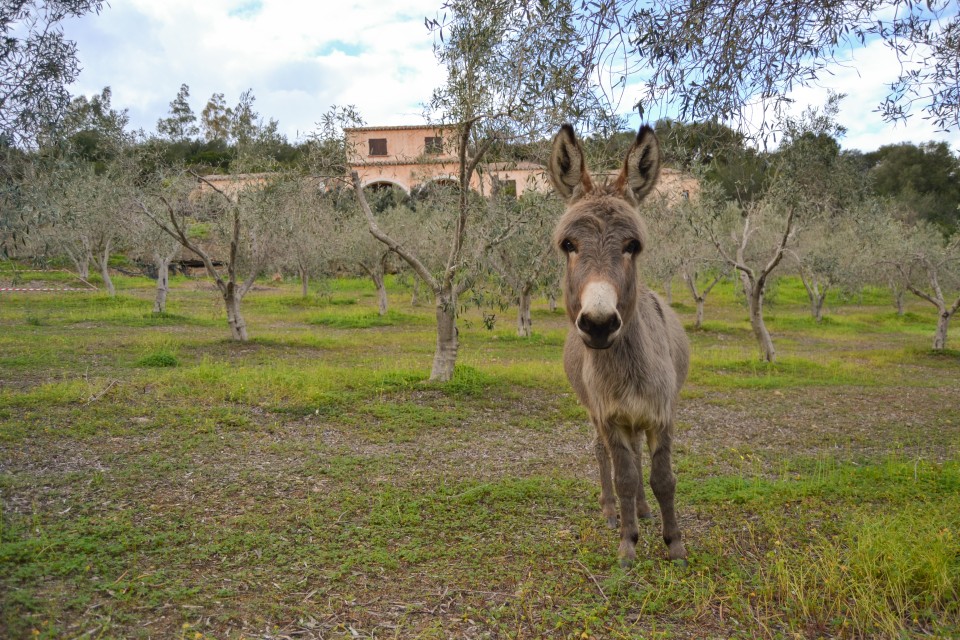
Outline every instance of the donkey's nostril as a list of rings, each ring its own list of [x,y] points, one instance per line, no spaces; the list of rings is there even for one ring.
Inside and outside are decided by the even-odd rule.
[[[621,328],[622,323],[619,314],[614,314],[607,324],[608,326],[608,333],[612,334]]]
[[[585,315],[581,314],[577,319],[576,323],[579,330],[583,331],[585,333],[591,333],[593,325],[590,321]]]
[[[577,320],[576,324],[579,330],[595,339],[601,340],[605,340],[621,328],[622,322],[617,313],[601,318],[593,318],[587,314],[581,313]]]

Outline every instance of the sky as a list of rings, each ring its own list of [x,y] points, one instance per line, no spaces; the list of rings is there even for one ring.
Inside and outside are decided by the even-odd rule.
[[[228,105],[236,105],[242,91],[253,89],[256,110],[264,117],[279,120],[280,130],[293,142],[314,131],[321,115],[333,105],[355,105],[368,125],[422,124],[424,104],[445,78],[444,70],[434,59],[432,38],[423,21],[437,16],[442,0],[141,0],[111,0],[99,15],[89,15],[64,24],[67,37],[77,42],[82,72],[70,89],[73,94],[93,95],[110,85],[115,108],[128,110],[132,127],[153,131],[159,118],[165,117],[182,83],[189,85],[191,106],[197,115],[213,93],[224,93]],[[956,153],[960,150],[960,132],[939,133],[917,113],[904,125],[885,124],[875,110],[899,70],[895,56],[879,41],[855,53],[848,64],[835,68],[822,86],[798,89],[793,95],[798,111],[808,105],[823,105],[829,88],[846,94],[838,121],[849,130],[841,142],[844,148],[867,151],[898,142],[946,141]],[[626,94],[620,104],[631,105],[637,100]]]

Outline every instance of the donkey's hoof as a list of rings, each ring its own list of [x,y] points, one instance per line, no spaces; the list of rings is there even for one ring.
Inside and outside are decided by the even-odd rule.
[[[649,512],[641,513],[639,511],[637,515],[638,519],[647,520],[653,520],[654,517],[652,511],[647,511]]]
[[[685,568],[689,567],[689,561],[685,558],[674,558],[676,559],[671,559],[671,563],[676,567],[681,568]]]
[[[635,543],[632,543],[627,540],[621,540],[618,550],[619,565],[623,568],[629,568],[635,563],[636,557]]]
[[[616,530],[619,526],[618,524],[618,520],[617,516],[608,516],[606,519],[606,526],[610,529]]]
[[[679,566],[687,566],[687,553],[682,541],[678,539],[668,544],[668,551],[669,559]]]

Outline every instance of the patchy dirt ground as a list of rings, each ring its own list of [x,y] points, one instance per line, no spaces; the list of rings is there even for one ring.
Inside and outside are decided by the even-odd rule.
[[[676,460],[681,521],[693,557],[689,570],[667,564],[655,521],[645,525],[638,545],[639,565],[627,572],[615,567],[616,535],[601,523],[591,427],[566,386],[545,370],[560,366],[556,335],[539,343],[495,342],[479,329],[465,330],[465,342],[491,351],[470,361],[476,376],[456,385],[426,385],[391,363],[419,358],[426,349],[410,350],[404,326],[341,332],[343,350],[336,343],[298,348],[302,319],[265,314],[262,325],[293,332],[235,349],[222,341],[219,325],[164,326],[162,344],[151,327],[125,327],[119,344],[109,316],[61,323],[54,314],[25,332],[21,316],[13,314],[4,344],[26,354],[17,341],[84,336],[63,356],[32,361],[23,354],[0,374],[0,489],[4,513],[0,533],[0,631],[5,637],[230,638],[846,637],[891,635],[885,627],[848,627],[817,609],[805,615],[771,584],[780,544],[800,549],[820,543],[811,531],[843,540],[854,517],[868,519],[911,507],[882,465],[905,464],[931,487],[948,492],[960,444],[960,359],[919,352],[921,341],[878,365],[874,384],[864,385],[732,367],[728,376],[689,384],[679,410]],[[943,603],[902,621],[898,631],[911,638],[956,630],[957,607]],[[325,361],[322,404],[308,406],[274,398],[275,387],[303,385],[302,371]],[[353,354],[362,352],[365,331],[375,331],[386,374],[354,381]],[[854,478],[824,501],[806,468],[821,462]],[[134,364],[160,347],[179,357],[178,367],[155,371]],[[533,372],[525,384],[504,382],[484,369],[487,356],[498,368],[517,366]],[[815,339],[841,354],[856,344],[840,333]],[[877,469],[883,493],[856,482],[857,469]],[[724,339],[750,349],[741,332],[731,330]],[[546,318],[540,330],[559,331],[563,319]],[[802,363],[808,342],[783,356]],[[960,549],[944,542],[958,564]]]

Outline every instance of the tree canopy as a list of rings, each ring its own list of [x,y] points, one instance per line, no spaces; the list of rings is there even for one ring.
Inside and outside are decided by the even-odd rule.
[[[642,112],[654,104],[675,108],[681,120],[718,120],[744,126],[760,118],[760,137],[768,135],[795,87],[813,84],[856,49],[880,41],[893,50],[901,64],[901,73],[877,108],[887,121],[903,121],[919,110],[940,129],[960,128],[960,68],[957,63],[960,46],[960,18],[954,0],[843,0],[831,3],[814,0],[668,0],[652,3],[635,0],[606,0],[580,4],[580,22],[593,31],[585,55],[601,73],[620,77],[618,85],[625,88],[627,77],[641,76],[645,83],[636,106]]]
[[[103,4],[100,0],[3,0],[0,4],[0,133],[6,145],[33,146],[37,135],[56,126],[71,100],[66,87],[75,80],[80,71],[75,43],[65,38],[61,29],[62,21],[70,17],[78,17],[91,12],[99,12]]]
[[[909,210],[912,216],[932,222],[945,231],[960,231],[960,161],[944,142],[928,142],[920,145],[909,143],[882,146],[878,150],[865,154],[864,158],[869,167],[874,189],[878,195],[896,198]]]

